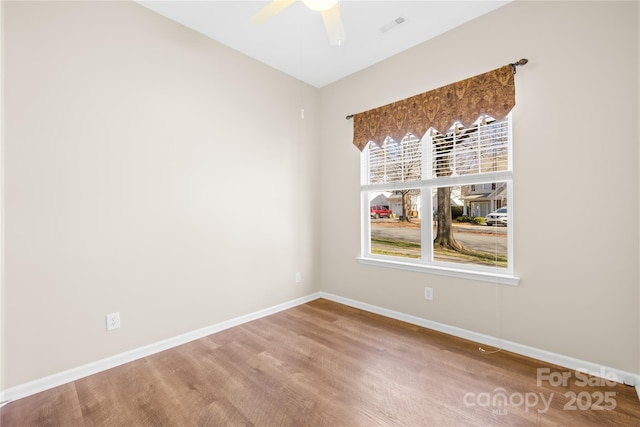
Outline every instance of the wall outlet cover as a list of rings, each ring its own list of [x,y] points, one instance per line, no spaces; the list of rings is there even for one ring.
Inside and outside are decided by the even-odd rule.
[[[107,314],[106,319],[106,323],[107,331],[110,331],[115,329],[120,328],[121,324],[120,323],[120,312],[115,312],[117,313],[113,313]]]

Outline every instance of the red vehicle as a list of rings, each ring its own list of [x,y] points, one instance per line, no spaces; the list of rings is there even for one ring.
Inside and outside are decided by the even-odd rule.
[[[389,208],[390,207],[386,206],[375,205],[370,207],[370,214],[371,218],[378,218],[385,217],[389,218],[391,216],[392,212]]]

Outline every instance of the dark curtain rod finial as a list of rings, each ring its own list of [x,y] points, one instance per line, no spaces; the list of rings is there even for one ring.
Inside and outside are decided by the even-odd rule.
[[[511,64],[511,65],[513,69],[513,74],[516,74],[516,67],[518,66],[522,66],[528,63],[528,59],[524,58],[523,58],[518,61],[514,63]]]
[[[345,118],[347,119],[345,120],[349,120],[353,118],[354,116],[355,115],[351,114],[349,116],[348,114]]]

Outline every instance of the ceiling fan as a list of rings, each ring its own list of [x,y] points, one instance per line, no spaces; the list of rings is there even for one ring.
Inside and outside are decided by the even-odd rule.
[[[321,12],[325,28],[331,44],[339,46],[345,41],[344,31],[340,11],[340,4],[339,0],[301,0],[309,9]],[[251,17],[251,21],[256,24],[263,23],[277,14],[297,1],[298,0],[273,0]]]

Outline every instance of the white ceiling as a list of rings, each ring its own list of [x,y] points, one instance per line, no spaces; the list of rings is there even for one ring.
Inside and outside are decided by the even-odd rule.
[[[342,0],[340,6],[346,41],[340,46],[331,45],[326,34],[320,12],[311,11],[299,0],[263,24],[252,24],[249,18],[266,5],[268,1],[197,1],[137,0],[140,4],[188,27],[298,79],[319,88],[372,65],[508,3],[513,0],[495,1],[478,0],[466,1],[376,1]],[[406,21],[383,33],[379,29],[400,17]]]

